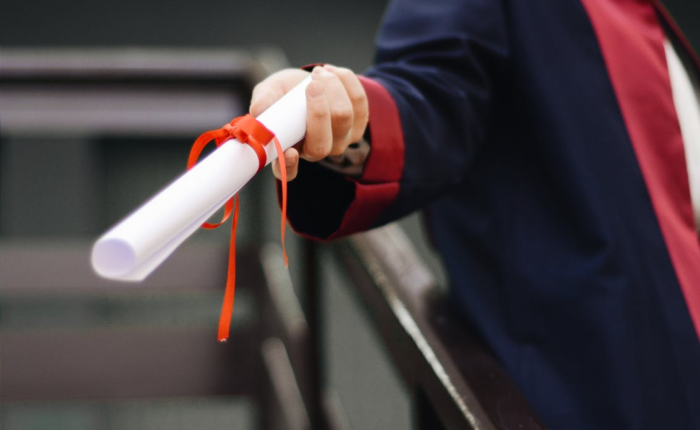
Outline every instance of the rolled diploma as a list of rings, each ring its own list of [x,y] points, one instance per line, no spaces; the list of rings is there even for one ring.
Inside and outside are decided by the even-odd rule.
[[[257,172],[259,162],[255,151],[249,146],[234,139],[226,142],[98,239],[92,249],[91,262],[96,274],[106,278],[125,281],[141,281],[151,273],[180,245],[250,180]],[[288,149],[304,137],[306,125],[306,106],[305,89],[312,80],[308,77],[260,115],[257,119],[277,136],[283,149]],[[268,164],[278,157],[273,144],[267,144],[266,148]]]

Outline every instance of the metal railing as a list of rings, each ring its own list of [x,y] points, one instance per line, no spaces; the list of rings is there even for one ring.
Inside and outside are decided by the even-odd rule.
[[[449,304],[427,266],[422,260],[408,237],[397,223],[354,236],[334,246],[337,256],[350,277],[354,289],[369,312],[367,313],[381,336],[385,346],[411,394],[417,429],[535,430],[544,429],[517,389],[487,349],[471,331],[470,327]]]

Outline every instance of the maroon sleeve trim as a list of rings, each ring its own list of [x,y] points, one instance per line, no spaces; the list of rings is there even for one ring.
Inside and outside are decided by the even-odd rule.
[[[404,165],[404,138],[399,113],[393,98],[383,86],[372,79],[360,76],[360,80],[368,97],[370,114],[369,118],[371,150],[359,182],[368,183],[375,183],[398,182],[402,177]]]
[[[355,198],[348,208],[338,230],[327,239],[331,239],[369,229],[382,212],[396,199],[400,188],[399,183],[403,173],[404,163],[404,140],[399,113],[396,104],[387,90],[380,84],[372,79],[360,76],[360,80],[368,97],[371,150],[367,160],[361,177],[357,179],[346,178],[355,183]]]
[[[300,168],[298,177],[289,184],[288,220],[295,232],[305,237],[317,240],[329,240],[366,230],[372,227],[377,219],[394,201],[398,195],[404,166],[404,141],[400,118],[396,104],[387,90],[377,82],[367,78],[359,77],[368,97],[371,150],[366,160],[362,175],[358,178],[353,178],[339,174],[311,163]],[[278,197],[279,201],[279,181],[277,181]]]

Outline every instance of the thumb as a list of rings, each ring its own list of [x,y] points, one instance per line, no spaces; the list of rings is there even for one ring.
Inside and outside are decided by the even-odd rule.
[[[287,171],[287,180],[288,182],[292,180],[297,176],[298,172],[299,159],[299,155],[298,151],[294,148],[290,148],[284,152],[284,160]],[[281,176],[279,162],[281,161],[278,159],[273,162],[272,166],[272,170],[274,175],[278,180],[282,180]]]

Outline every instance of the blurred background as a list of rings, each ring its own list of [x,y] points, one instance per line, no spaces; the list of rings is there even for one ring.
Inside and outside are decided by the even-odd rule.
[[[371,64],[374,37],[387,1],[366,0],[230,1],[165,2],[125,0],[120,2],[27,0],[1,3],[0,10],[0,177],[0,327],[3,333],[0,360],[0,425],[3,430],[82,429],[251,429],[268,420],[256,399],[261,381],[249,380],[236,369],[256,368],[257,355],[246,358],[247,340],[265,325],[258,282],[262,283],[258,260],[270,257],[279,266],[277,247],[260,249],[260,244],[278,242],[278,216],[270,174],[259,175],[243,195],[239,247],[249,252],[240,264],[250,275],[242,275],[234,314],[232,342],[222,347],[214,340],[224,280],[228,228],[199,233],[145,285],[117,285],[96,279],[86,264],[91,243],[97,236],[182,172],[192,140],[202,131],[215,128],[246,111],[252,84],[279,68],[318,62],[335,63],[361,72]],[[338,262],[323,248],[318,263],[323,291],[318,297],[322,374],[329,401],[335,404],[346,429],[410,429],[413,400]],[[697,51],[700,46],[700,3],[696,0],[664,0]],[[293,238],[288,246],[291,280],[300,297],[304,297],[306,245]],[[445,280],[421,233],[419,214],[401,223],[442,286]],[[226,387],[256,387],[251,394]],[[311,305],[301,300],[305,313]]]

